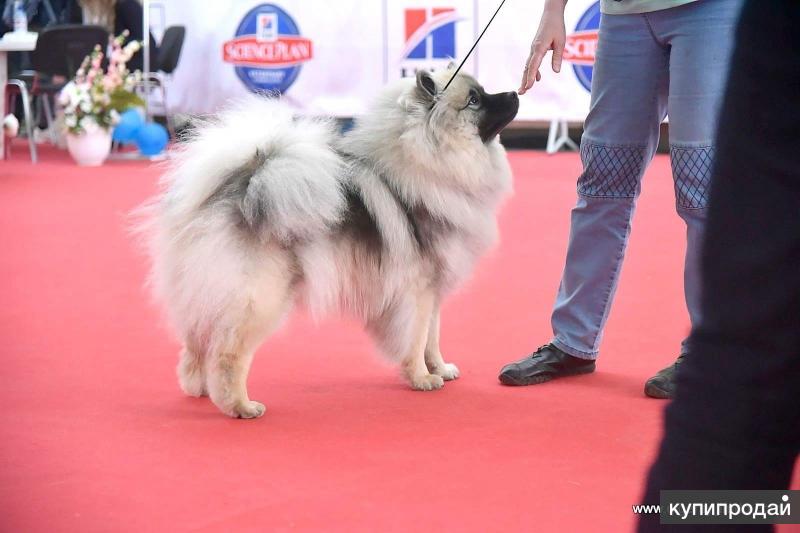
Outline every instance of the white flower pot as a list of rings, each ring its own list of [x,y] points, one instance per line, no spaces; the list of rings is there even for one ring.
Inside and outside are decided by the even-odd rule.
[[[78,165],[83,166],[100,166],[106,159],[110,153],[112,137],[111,131],[101,128],[97,128],[92,131],[79,134],[67,133],[67,145],[69,153]]]

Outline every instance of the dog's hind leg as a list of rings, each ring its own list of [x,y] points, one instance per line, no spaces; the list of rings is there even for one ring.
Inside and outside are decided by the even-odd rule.
[[[269,301],[258,303],[258,313],[250,309],[243,320],[228,334],[226,342],[210,354],[206,366],[208,390],[212,402],[224,413],[235,418],[259,418],[265,411],[264,405],[249,398],[246,383],[254,353],[265,337],[279,325],[288,307],[288,287],[266,297]]]
[[[199,350],[190,348],[190,343],[186,342],[181,352],[177,370],[178,378],[180,387],[187,395],[196,397],[207,396],[208,394],[207,390],[204,354]]]
[[[249,399],[246,383],[254,353],[265,337],[278,327],[291,306],[292,298],[292,268],[288,262],[274,260],[260,264],[258,277],[249,277],[241,288],[249,293],[248,298],[242,302],[236,311],[229,311],[222,322],[228,326],[223,330],[214,333],[215,340],[209,351],[206,366],[208,392],[213,403],[227,415],[237,418],[257,418],[265,412],[264,404]]]
[[[250,400],[247,392],[246,383],[255,347],[246,348],[246,339],[240,339],[239,347],[217,353],[209,360],[209,390],[212,401],[219,409],[229,416],[236,418],[257,418],[264,414],[265,408],[262,403]]]
[[[459,370],[455,364],[445,362],[441,353],[439,344],[440,338],[440,315],[439,306],[437,302],[431,317],[425,351],[425,363],[427,368],[430,373],[440,376],[445,380],[452,380],[459,377]]]

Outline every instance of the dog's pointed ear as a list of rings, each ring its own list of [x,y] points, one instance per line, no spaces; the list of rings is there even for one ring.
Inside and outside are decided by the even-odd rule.
[[[433,100],[437,92],[436,85],[432,77],[428,71],[421,70],[416,73],[416,83],[420,96],[427,100]]]

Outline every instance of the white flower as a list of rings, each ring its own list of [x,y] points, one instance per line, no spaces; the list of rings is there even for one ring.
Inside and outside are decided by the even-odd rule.
[[[92,108],[91,102],[85,100],[80,103],[80,108],[84,113],[88,113],[91,112]]]
[[[74,94],[70,95],[70,99],[69,106],[78,108],[82,103],[88,99],[88,95],[84,90],[77,89]]]
[[[59,94],[58,99],[58,103],[63,106],[66,106],[70,103],[75,92],[75,82],[69,82],[64,86]]]
[[[80,119],[80,125],[81,128],[88,133],[90,133],[97,130],[99,126],[94,118],[90,116],[86,116]]]
[[[140,50],[141,48],[141,43],[138,41],[130,41],[123,49],[126,54],[132,54]]]
[[[70,115],[65,117],[65,123],[68,128],[72,128],[76,127],[77,123],[77,119],[74,115]]]

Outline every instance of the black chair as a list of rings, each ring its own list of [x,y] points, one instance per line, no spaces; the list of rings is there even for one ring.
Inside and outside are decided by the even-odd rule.
[[[59,92],[68,81],[73,78],[85,57],[91,53],[95,46],[99,44],[105,52],[109,35],[107,30],[100,26],[70,24],[47,27],[39,34],[35,48],[31,54],[31,63],[33,70],[20,73],[8,81],[5,90],[6,113],[13,108],[14,100],[18,94],[22,99],[31,156],[33,163],[37,160],[36,148],[33,136],[33,121],[30,98],[39,98],[44,109],[51,137],[55,142],[55,133],[53,129],[53,115],[50,99]]]
[[[33,68],[38,74],[59,75],[71,79],[75,74],[85,57],[90,54],[96,45],[100,45],[104,53],[108,42],[109,34],[107,30],[100,26],[70,24],[51,26],[43,30],[39,35],[36,48],[32,53],[31,60]]]
[[[182,48],[185,38],[186,31],[184,26],[170,26],[164,32],[161,43],[159,47],[157,68],[153,70],[170,74],[174,71],[178,64]]]
[[[175,131],[172,119],[168,109],[166,84],[164,75],[169,75],[173,73],[179,62],[181,52],[185,38],[186,30],[184,26],[170,26],[165,30],[160,44],[158,48],[158,56],[156,64],[151,66],[151,72],[147,81],[148,86],[151,83],[160,88],[162,97],[167,125],[171,135],[174,139]]]

